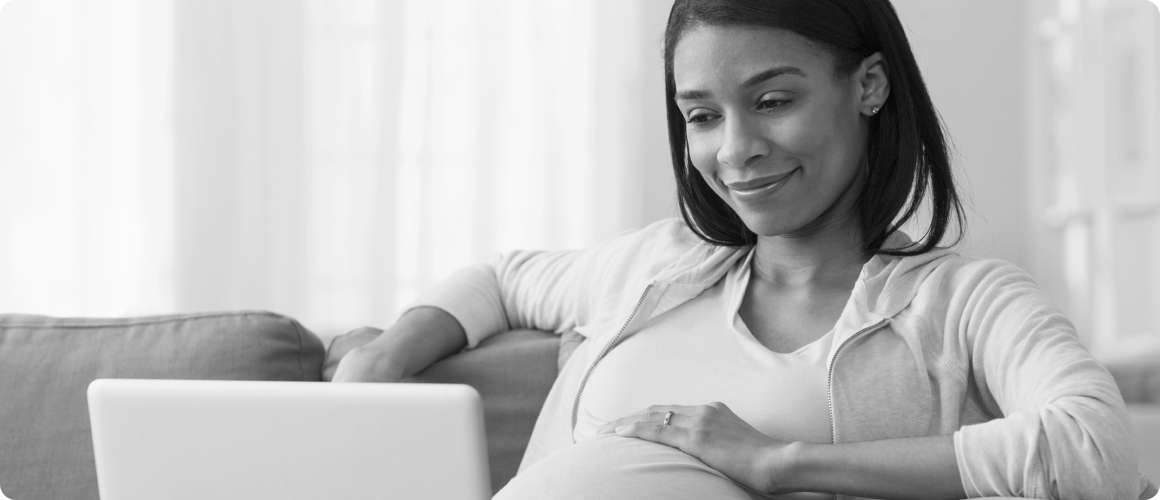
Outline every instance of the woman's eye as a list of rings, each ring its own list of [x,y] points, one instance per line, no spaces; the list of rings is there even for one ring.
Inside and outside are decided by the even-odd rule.
[[[705,123],[709,121],[713,118],[713,115],[706,113],[701,113],[690,116],[687,120],[687,124],[701,124]]]
[[[779,99],[764,99],[758,103],[758,109],[772,109],[784,106],[790,102],[789,100]]]

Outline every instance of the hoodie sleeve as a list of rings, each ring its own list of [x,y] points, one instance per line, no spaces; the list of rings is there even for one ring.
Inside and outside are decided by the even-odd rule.
[[[983,261],[958,299],[964,301],[959,326],[970,354],[969,371],[987,406],[997,406],[1003,416],[984,423],[963,427],[954,434],[956,458],[968,497],[1017,496],[1046,499],[1136,499],[1140,493],[1140,478],[1125,404],[1113,379],[1080,342],[1074,327],[1029,276],[1013,266],[995,261]]]
[[[696,242],[689,239],[688,231],[678,218],[656,223],[642,230],[621,233],[593,247],[580,250],[552,251],[517,251],[501,254],[486,262],[459,270],[421,295],[410,307],[429,306],[440,308],[455,317],[466,331],[469,349],[493,334],[508,330],[529,328],[564,333],[589,322],[593,314],[614,310],[623,293],[635,293],[640,276],[645,276]]]

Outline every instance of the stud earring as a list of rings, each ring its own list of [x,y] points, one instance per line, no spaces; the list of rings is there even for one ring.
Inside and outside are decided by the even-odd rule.
[[[881,109],[877,106],[873,106],[870,111],[871,113],[871,115],[876,115],[880,110]]]

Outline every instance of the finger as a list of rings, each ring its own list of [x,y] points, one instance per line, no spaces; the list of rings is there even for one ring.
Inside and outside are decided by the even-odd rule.
[[[640,422],[647,423],[662,424],[668,412],[661,412],[648,411],[635,414],[612,421],[603,425],[597,429],[596,434],[607,434],[614,433],[616,429]],[[672,418],[670,418],[670,425],[672,422]],[[674,411],[674,418],[676,414]]]
[[[638,412],[607,423],[597,428],[596,434],[602,434],[613,433],[617,427],[628,425],[635,422],[649,422],[661,424],[668,412],[672,411],[674,415],[682,413],[689,413],[689,409],[694,407],[678,405],[653,405]]]
[[[667,445],[674,448],[681,449],[688,436],[688,430],[682,427],[671,425],[662,425],[657,423],[645,422],[636,422],[616,428],[616,435],[623,437],[631,437]]]
[[[638,414],[653,415],[651,416],[660,415],[663,417],[667,412],[671,411],[675,413],[686,414],[692,414],[700,405],[653,405],[637,413]]]
[[[597,428],[596,434],[609,434],[615,432],[615,429],[621,427],[640,421],[644,420],[647,415],[639,413],[617,419],[607,423]]]

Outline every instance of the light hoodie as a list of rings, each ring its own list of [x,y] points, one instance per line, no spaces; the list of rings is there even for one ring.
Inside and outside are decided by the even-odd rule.
[[[1025,272],[1003,261],[962,257],[950,250],[935,250],[913,257],[874,256],[865,264],[837,324],[828,358],[830,412],[833,443],[953,434],[957,463],[967,497],[1009,496],[1048,499],[1137,499],[1149,482],[1138,472],[1128,413],[1112,377],[1079,342],[1073,325]],[[653,318],[672,310],[717,282],[750,248],[711,245],[697,238],[680,219],[671,219],[613,237],[595,247],[572,251],[515,251],[478,266],[462,269],[423,295],[416,304],[442,308],[461,322],[471,348],[490,335],[513,329],[537,329],[586,336],[563,366],[544,404],[519,470],[572,443],[577,405],[586,380],[606,353]],[[908,237],[896,232],[886,242],[887,249],[909,246]]]

